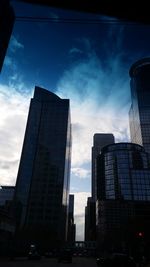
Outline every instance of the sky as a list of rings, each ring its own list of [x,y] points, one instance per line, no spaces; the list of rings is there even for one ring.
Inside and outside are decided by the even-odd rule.
[[[129,123],[128,113],[131,105],[129,69],[134,62],[144,57],[150,57],[150,26],[128,22],[122,22],[115,18],[86,13],[21,3],[12,0],[11,2],[15,12],[16,19],[0,76],[0,185],[15,185],[21,153],[27,119],[30,101],[31,97],[33,97],[34,87],[39,86],[53,92],[62,98],[66,98],[70,99],[73,144],[72,149],[71,179],[70,186],[70,193],[75,195],[75,205],[74,209],[76,228],[76,240],[84,240],[84,216],[87,197],[91,196],[91,150],[93,143],[93,135],[96,133],[113,133],[115,137],[115,142],[130,142]],[[23,19],[18,17],[33,17],[34,19]],[[46,19],[35,19],[41,17]]]

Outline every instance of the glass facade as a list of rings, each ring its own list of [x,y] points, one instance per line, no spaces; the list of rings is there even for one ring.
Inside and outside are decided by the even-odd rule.
[[[140,144],[140,145],[144,146],[145,150],[150,153],[150,58],[146,58],[136,62],[131,66],[130,71],[130,75],[131,79],[130,83],[131,91],[131,102],[132,100],[131,107],[129,113],[130,130],[131,136],[131,141],[134,143]]]
[[[98,199],[108,199],[137,200],[150,200],[150,171],[149,166],[148,155],[142,146],[136,144],[126,143],[116,143],[118,144],[109,145],[103,148],[101,154],[98,156],[97,161],[98,170],[97,168],[97,191]]]
[[[135,246],[136,242],[137,242],[136,233],[142,229],[146,236],[144,242],[148,244],[150,236],[149,226],[150,220],[150,175],[149,158],[148,154],[142,146],[132,143],[118,143],[106,146],[102,149],[101,153],[97,158],[97,191],[96,214],[96,223],[98,246],[101,251],[106,251],[112,249],[116,249],[120,250],[124,249],[137,254],[140,248]]]
[[[20,229],[24,228],[36,229],[42,233],[46,232],[54,240],[64,240],[67,236],[67,220],[69,196],[70,176],[71,146],[71,128],[69,104],[69,99],[60,99],[57,95],[42,88],[35,87],[34,97],[31,100],[26,130],[22,152],[16,185],[15,198],[16,203],[20,203],[21,209],[21,215],[19,218],[18,224]]]

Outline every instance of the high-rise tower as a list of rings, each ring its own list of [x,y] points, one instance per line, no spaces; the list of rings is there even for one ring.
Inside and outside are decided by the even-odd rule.
[[[137,144],[129,143],[116,143],[103,147],[101,154],[97,158],[97,198],[100,200],[108,200],[106,199],[115,200],[141,200],[150,201],[150,172],[148,160],[148,155],[145,151],[143,147]]]
[[[87,205],[85,208],[85,240],[88,241],[95,241],[96,237],[96,209],[95,211],[97,196],[97,167],[96,165],[97,161],[97,157],[100,153],[102,148],[107,145],[110,144],[114,143],[114,138],[113,134],[105,133],[95,133],[93,137],[92,157],[92,167],[91,165],[92,173],[91,185],[92,189],[92,197],[89,197],[87,200]]]
[[[130,128],[131,138],[131,142],[136,143],[141,145],[145,148],[146,152],[150,153],[150,58],[145,58],[136,62],[131,66],[129,74],[130,74],[131,79],[130,83],[131,89],[131,101],[132,101],[130,110],[129,115]]]
[[[34,96],[31,100],[22,152],[16,185],[15,198],[17,217],[17,234],[26,233],[26,237],[28,241],[37,242],[42,246],[56,246],[66,240],[67,234],[68,208],[69,195],[70,177],[71,147],[71,127],[69,101],[68,99],[61,99],[55,94],[43,88],[35,87]]]
[[[148,153],[146,153],[144,148],[138,144],[130,143],[117,143],[106,146],[102,149],[101,153],[97,158],[97,191],[96,214],[96,219],[97,239],[101,250],[117,249],[120,250],[124,249],[138,255],[141,248],[141,243],[138,244],[137,233],[143,232],[145,236],[143,242],[147,248],[150,237],[150,232],[149,228],[150,218],[150,173]],[[144,246],[143,249],[143,256],[146,251],[144,253]]]
[[[69,244],[70,243],[71,246],[75,241],[75,236],[76,226],[74,222],[74,196],[73,194],[69,194],[69,209],[68,224],[68,236],[67,240]]]
[[[109,144],[111,144],[115,142],[114,139],[114,135],[109,133],[95,133],[93,139],[92,156],[92,197],[94,201],[97,199],[96,192],[97,192],[96,185],[96,167],[95,165],[97,156],[98,156],[101,151],[101,149],[105,146]]]

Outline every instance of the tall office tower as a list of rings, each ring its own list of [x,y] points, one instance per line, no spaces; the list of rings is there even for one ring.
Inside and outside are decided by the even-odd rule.
[[[109,145],[103,148],[101,153],[97,159],[97,193],[98,199],[112,199],[135,200],[141,200],[150,201],[150,172],[148,160],[148,155],[145,151],[143,147],[137,144],[129,143],[114,143],[116,144]]]
[[[95,202],[97,198],[96,191],[97,193],[96,184],[96,180],[95,167],[96,159],[100,152],[103,147],[109,144],[111,144],[115,142],[114,135],[112,134],[106,133],[95,133],[93,139],[92,156],[92,197]]]
[[[10,38],[12,33],[13,28],[15,19],[15,16],[14,11],[11,5],[9,0],[1,0],[0,3],[0,71],[1,71],[3,64],[6,53],[9,43]]]
[[[132,250],[134,247],[134,242],[137,243],[136,234],[140,231],[144,231],[146,237],[145,242],[149,240],[150,236],[149,224],[150,222],[150,172],[148,155],[145,151],[143,147],[137,144],[129,143],[118,143],[106,146],[102,149],[101,153],[97,158],[97,197],[98,197],[96,209],[96,223],[100,242],[103,242],[102,247],[115,246],[113,247],[120,245],[120,249],[122,245],[123,245],[129,248],[132,242]]]
[[[92,197],[88,197],[87,202],[87,206],[85,208],[85,235],[84,237],[85,241],[95,241],[96,237],[95,234],[96,236],[95,229],[95,222],[96,224],[95,220],[96,216],[95,218],[95,201],[93,201]]]
[[[134,63],[131,67],[129,72],[131,79],[130,83],[131,91],[131,102],[132,100],[131,107],[129,113],[130,132],[131,134],[131,142],[139,144],[143,146],[148,153],[150,153],[150,58],[144,58]]]
[[[75,230],[74,217],[74,196],[75,195],[71,194],[69,196],[69,207],[68,222],[68,236],[67,240],[69,244],[70,243],[72,246],[72,243],[76,242],[75,241],[75,232],[76,228]]]
[[[16,236],[21,239],[21,236],[31,242],[36,242],[40,244],[40,246],[55,247],[66,241],[67,235],[68,209],[70,178],[71,148],[71,126],[69,100],[60,98],[55,94],[43,88],[35,87],[34,96],[31,100],[22,152],[16,185],[15,196],[14,200],[16,207],[17,227],[16,232]]]

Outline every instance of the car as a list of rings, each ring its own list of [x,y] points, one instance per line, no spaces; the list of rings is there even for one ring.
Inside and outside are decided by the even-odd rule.
[[[112,254],[106,257],[98,257],[96,260],[97,265],[101,267],[136,267],[136,263],[133,258],[127,255],[128,254],[120,253],[112,253]]]
[[[52,250],[45,252],[45,257],[48,258],[53,258],[57,256],[57,254],[55,250]]]
[[[58,258],[58,262],[63,262],[72,263],[72,253],[70,249],[65,249],[61,251],[60,252]]]
[[[28,259],[31,260],[40,260],[41,258],[41,256],[38,251],[35,245],[33,243],[31,246],[30,244],[30,249],[28,255]]]

